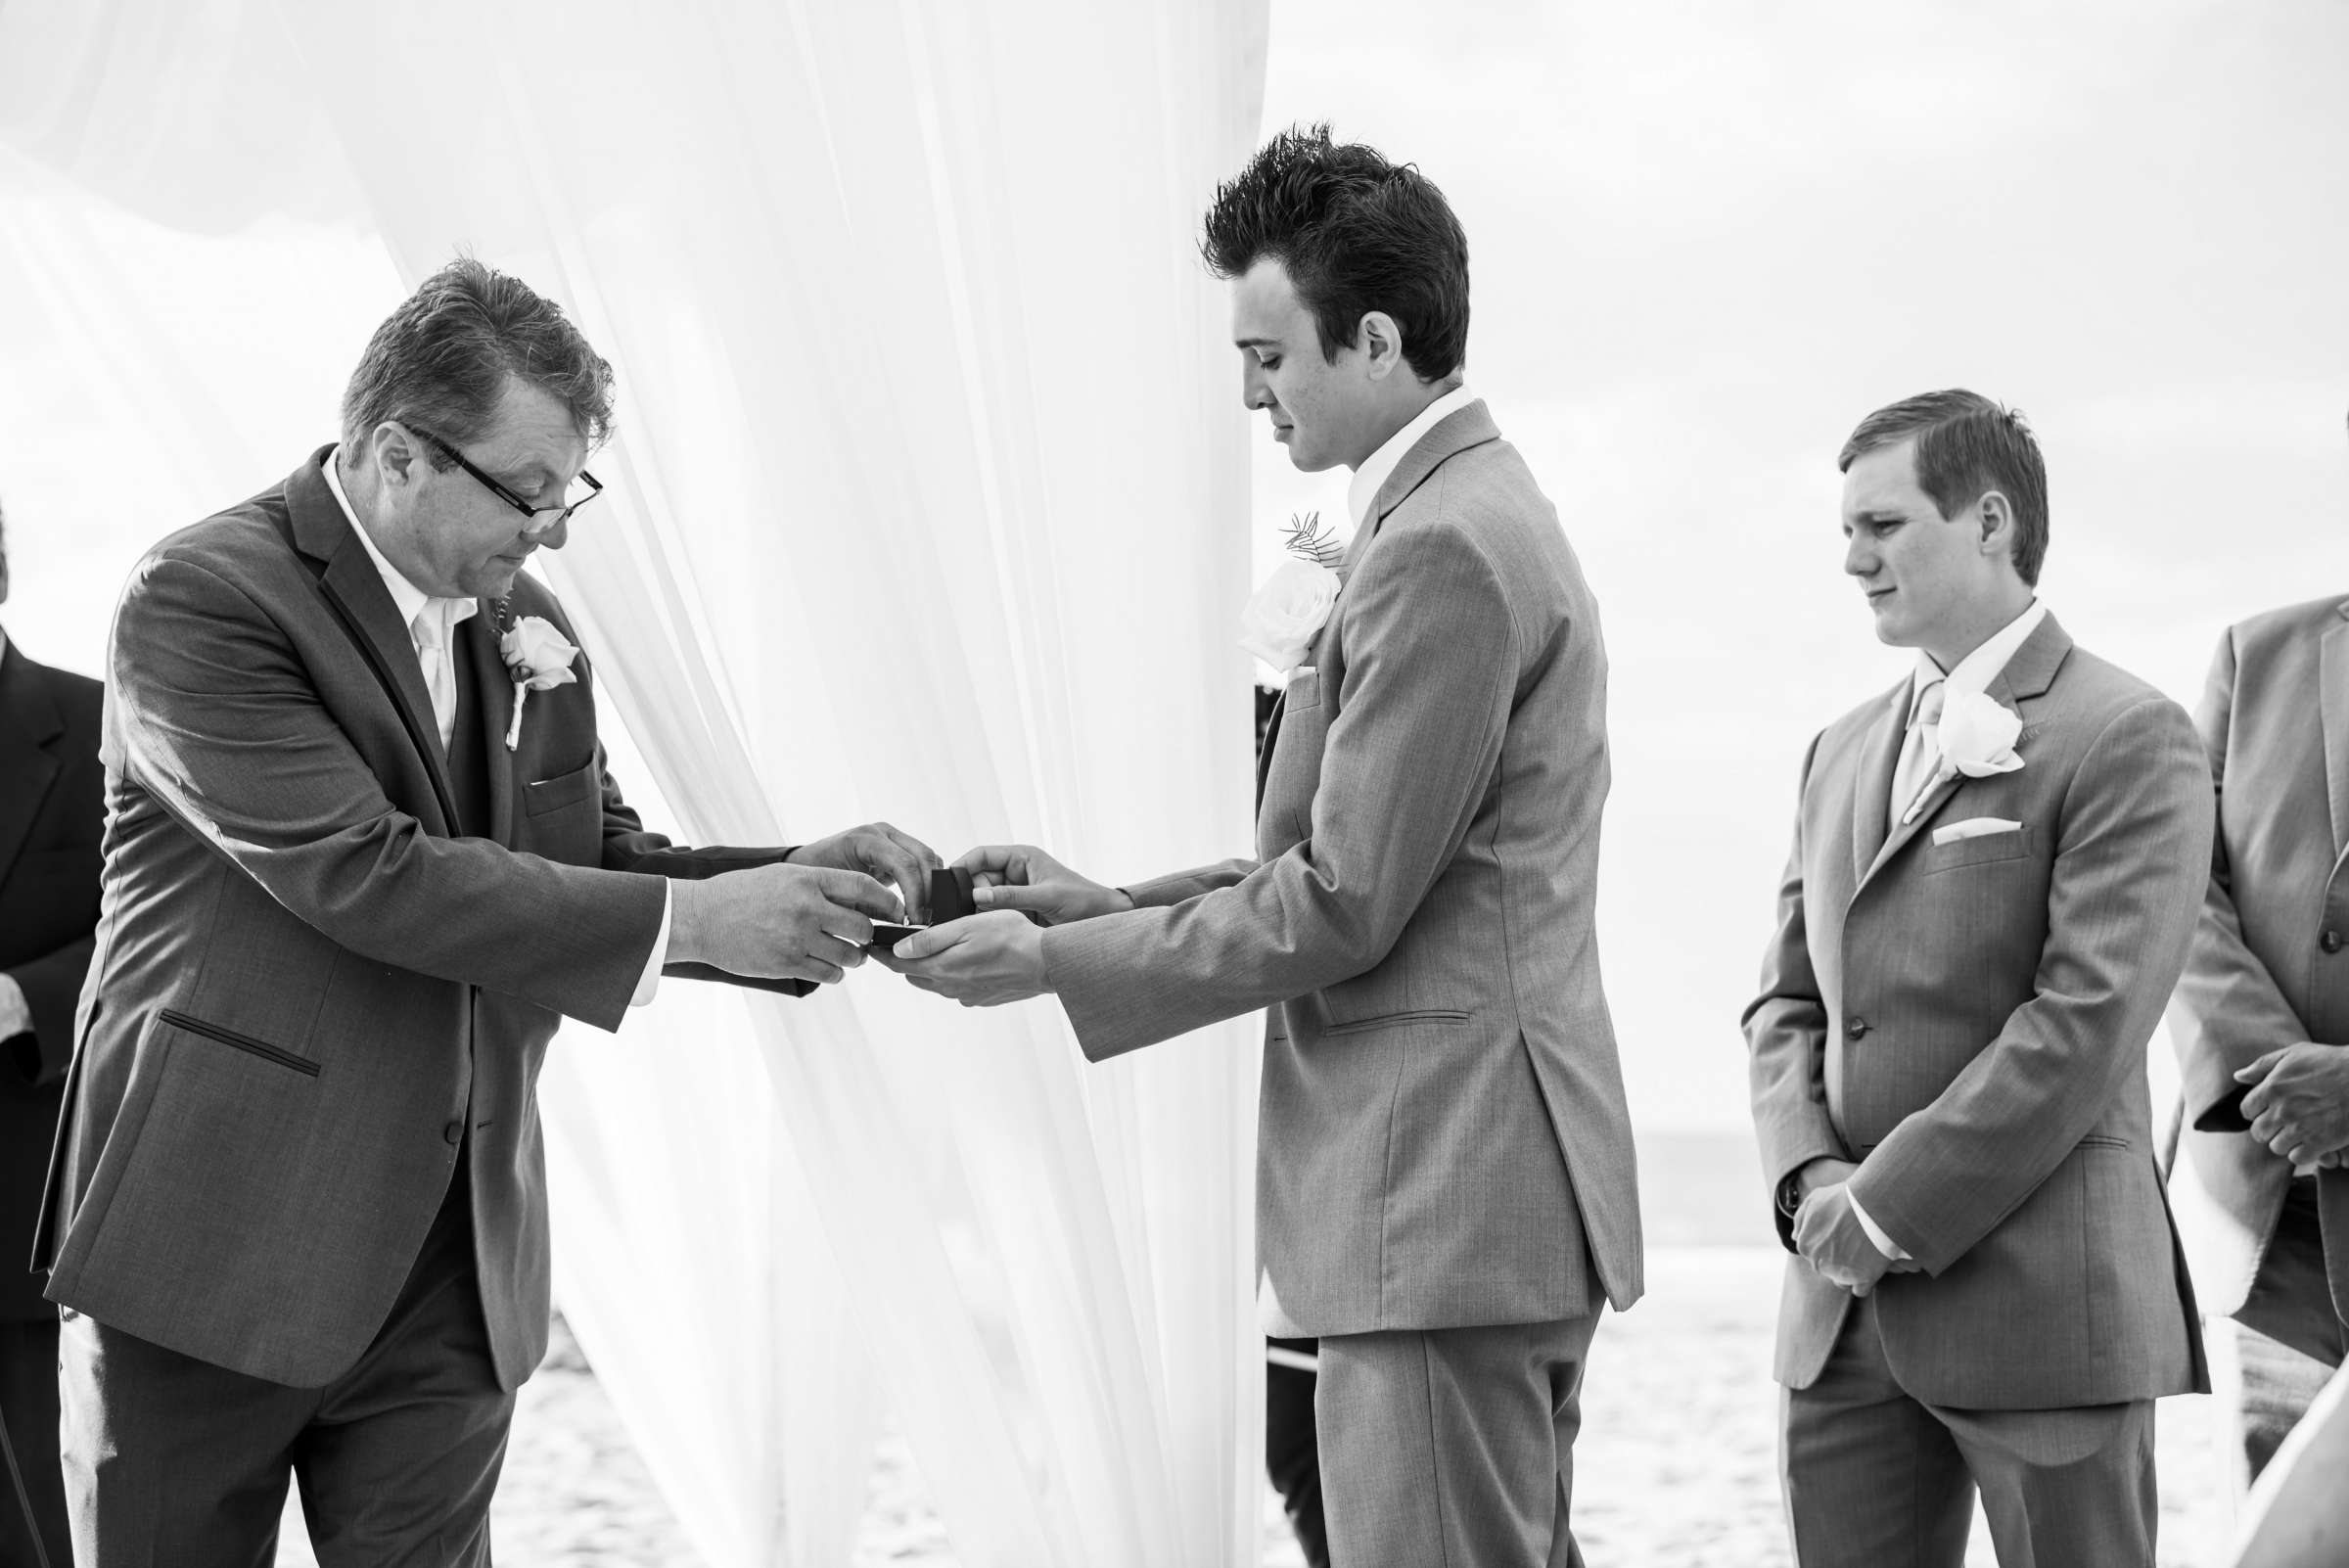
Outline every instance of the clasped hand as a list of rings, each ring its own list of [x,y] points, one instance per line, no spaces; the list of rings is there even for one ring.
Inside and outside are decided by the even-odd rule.
[[[1034,846],[986,846],[966,853],[955,864],[972,872],[973,899],[982,913],[920,931],[891,950],[876,949],[877,959],[917,988],[973,1006],[990,1006],[1027,999],[1048,992],[1039,928],[1028,917],[1032,913],[1052,926],[1132,908],[1127,895],[1087,879]]]
[[[862,962],[875,920],[901,921],[910,909],[917,919],[926,904],[929,873],[941,860],[925,845],[886,823],[873,823],[799,848],[784,862],[750,867],[698,881],[673,881],[669,959],[708,963],[736,975],[834,983]]]
[[[1801,1178],[1804,1195],[1794,1220],[1794,1239],[1798,1253],[1824,1278],[1860,1298],[1869,1295],[1886,1272],[1919,1272],[1920,1266],[1911,1260],[1893,1260],[1880,1250],[1865,1229],[1851,1204],[1848,1182],[1858,1168],[1848,1162],[1819,1158],[1804,1169]]]
[[[2242,1101],[2242,1114],[2250,1120],[2250,1135],[2274,1153],[2297,1165],[2339,1166],[2349,1145],[2349,1048],[2301,1041],[2267,1053],[2234,1075],[2237,1082],[2251,1086]]]

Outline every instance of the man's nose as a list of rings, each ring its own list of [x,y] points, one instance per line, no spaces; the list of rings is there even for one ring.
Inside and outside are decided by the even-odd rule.
[[[1878,570],[1880,562],[1865,535],[1854,534],[1847,545],[1844,569],[1847,574],[1860,577],[1871,576]]]
[[[568,538],[568,519],[558,521],[542,531],[525,534],[526,540],[542,548],[557,550],[563,548]]]
[[[1243,407],[1251,410],[1272,406],[1274,399],[1267,385],[1264,381],[1260,367],[1250,363],[1243,367]]]

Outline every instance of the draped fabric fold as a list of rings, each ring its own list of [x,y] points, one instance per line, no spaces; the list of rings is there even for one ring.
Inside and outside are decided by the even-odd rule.
[[[594,463],[611,491],[549,566],[650,776],[625,774],[701,841],[786,842],[884,816],[951,853],[982,840],[1029,838],[1110,879],[1221,857],[1247,840],[1247,669],[1228,627],[1246,587],[1245,469],[1218,295],[1193,250],[1198,214],[1255,134],[1267,25],[1263,0],[930,4],[423,0],[400,18],[253,0],[0,0],[0,142],[55,173],[7,197],[54,220],[9,229],[20,265],[88,294],[127,242],[58,215],[93,194],[178,230],[361,224],[410,283],[463,246],[564,300],[620,373],[622,435]],[[871,970],[802,1003],[671,985],[616,1038],[567,1031],[544,1085],[565,1307],[699,1550],[714,1565],[841,1562],[858,1514],[878,1391],[904,1431],[965,1564],[1230,1565],[1254,1559],[1258,1386],[1248,1296],[1255,1031],[1242,1020],[1099,1069],[1082,1064],[1050,1003],[966,1014]],[[141,425],[219,454],[213,425],[273,455],[243,486],[274,479],[327,426],[338,386],[314,389],[315,424],[297,438],[218,396],[199,408],[123,377]],[[160,308],[108,351],[191,360],[186,322]],[[301,329],[255,308],[255,337]]]

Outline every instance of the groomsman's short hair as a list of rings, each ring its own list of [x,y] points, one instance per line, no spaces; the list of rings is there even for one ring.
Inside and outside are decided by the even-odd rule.
[[[560,308],[518,279],[462,254],[431,276],[377,329],[346,388],[343,406],[344,441],[354,446],[385,420],[396,420],[460,444],[489,427],[509,375],[545,392],[567,407],[577,433],[594,446],[609,437],[613,421],[613,371]],[[438,471],[452,467],[451,460],[427,444],[427,457]]]
[[[2015,526],[2013,564],[2025,584],[2037,585],[2049,538],[2048,487],[2043,456],[2023,415],[1970,391],[1955,389],[1914,395],[1870,413],[1852,434],[1838,456],[1838,471],[1846,471],[1860,455],[1914,437],[1917,482],[1945,519],[1996,488],[2011,504]]]
[[[1334,144],[1327,123],[1285,130],[1264,146],[1236,177],[1221,186],[1206,219],[1201,252],[1218,277],[1235,279],[1267,256],[1281,262],[1302,303],[1313,313],[1325,361],[1356,342],[1361,316],[1375,309],[1391,315],[1402,333],[1404,357],[1422,382],[1449,378],[1463,362],[1470,316],[1467,246],[1463,229],[1438,187],[1411,164],[1396,165],[1367,144]]]

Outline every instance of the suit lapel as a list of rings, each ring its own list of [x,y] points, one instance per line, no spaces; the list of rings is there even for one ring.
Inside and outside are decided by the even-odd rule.
[[[2028,766],[2027,744],[2035,730],[2031,707],[2050,689],[2057,669],[2073,644],[2051,615],[2047,616],[1988,685],[1985,694],[2016,714],[2024,725],[2014,745]],[[1893,823],[1881,848],[1870,861],[1854,896],[1915,836],[1930,824],[1951,799],[1968,780],[1962,774],[1939,782],[1905,823]]]
[[[1883,712],[1868,733],[1858,772],[1852,817],[1852,839],[1855,885],[1871,869],[1886,839],[1890,794],[1900,749],[1905,736],[1913,675],[1885,698]]]
[[[476,614],[460,624],[459,633],[471,640],[476,712],[489,789],[490,836],[501,845],[512,845],[513,833],[514,756],[504,744],[512,714],[514,694],[498,646],[494,601],[482,600]]]
[[[2336,857],[2349,851],[2349,623],[2336,623],[2326,629],[2322,644],[2320,705],[2330,821]]]
[[[38,669],[10,643],[0,654],[0,881],[8,874],[47,796],[62,768],[47,747],[66,729],[54,698],[38,678]]]
[[[288,480],[286,487],[292,530],[298,548],[324,567],[319,582],[322,593],[388,694],[427,768],[447,833],[456,832],[457,814],[446,761],[412,640],[372,559],[320,473],[324,448]]]

